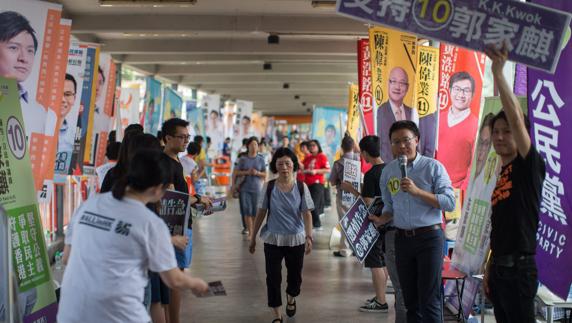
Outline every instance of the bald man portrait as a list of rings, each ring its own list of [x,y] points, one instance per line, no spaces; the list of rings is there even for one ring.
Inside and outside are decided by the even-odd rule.
[[[389,134],[389,129],[394,122],[402,120],[409,120],[417,123],[420,131],[420,135],[418,149],[421,154],[433,158],[435,154],[436,131],[437,123],[435,113],[419,118],[417,111],[404,104],[403,101],[410,87],[409,77],[406,71],[401,67],[393,67],[390,72],[388,82],[388,93],[389,99],[380,106],[377,113],[377,132],[381,142],[381,158],[387,163],[394,159],[392,152]]]

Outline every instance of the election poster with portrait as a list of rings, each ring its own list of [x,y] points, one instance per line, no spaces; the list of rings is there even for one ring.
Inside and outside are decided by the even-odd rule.
[[[34,186],[41,202],[49,200],[53,185],[53,166],[55,157],[58,115],[62,97],[61,88],[65,74],[70,21],[61,21],[61,5],[38,1],[20,0],[8,0],[3,2],[0,11],[0,32],[6,40],[5,45],[9,44],[18,50],[18,55],[2,55],[0,61],[0,76],[17,79],[20,93],[20,100],[26,133],[26,137],[30,147],[30,156],[34,177]]]
[[[359,101],[361,112],[363,116],[363,121],[364,131],[366,135],[373,135],[377,133],[375,119],[376,117],[373,93],[372,92],[372,63],[369,39],[359,39],[357,43],[358,53],[358,75],[359,97]]]
[[[81,100],[86,64],[87,50],[78,43],[73,43],[68,52],[68,60],[66,73],[63,88],[63,96],[57,128],[59,132],[57,150],[55,161],[55,173],[63,175],[72,175],[71,161],[74,150],[78,120],[81,104]]]
[[[20,106],[21,94],[17,79],[0,78],[0,139],[0,204],[5,208],[8,218],[11,235],[12,258],[13,270],[17,279],[19,311],[23,322],[55,322],[57,305],[38,206],[34,187],[32,169],[30,159],[30,147],[26,139],[23,114]]]
[[[139,124],[139,107],[141,102],[140,93],[140,88],[138,84],[134,84],[128,87],[122,87],[120,93],[120,108],[119,112],[120,116],[120,123],[123,130],[130,124]]]
[[[227,130],[223,124],[223,118],[220,107],[221,103],[220,95],[216,94],[209,94],[203,96],[199,102],[199,107],[205,111],[206,117],[206,121],[205,126],[206,136],[211,138],[212,145],[217,151],[221,150],[225,138],[231,136],[224,132]]]
[[[478,128],[476,147],[472,160],[470,171],[470,179],[462,209],[462,214],[459,220],[451,266],[467,274],[468,276],[465,283],[465,291],[463,295],[463,307],[467,316],[472,307],[480,282],[470,276],[483,273],[484,265],[489,249],[491,226],[491,199],[501,168],[501,162],[492,145],[492,119],[502,108],[502,103],[499,97],[486,97],[484,101],[484,106],[482,110],[482,116]],[[527,103],[525,97],[517,97],[525,115],[527,112]],[[446,292],[452,292],[456,287],[453,281],[446,284]],[[456,300],[451,300],[455,304]]]
[[[232,150],[236,153],[239,151],[242,145],[242,139],[249,138],[255,135],[254,130],[252,126],[252,114],[254,105],[252,101],[240,100],[236,100],[235,104],[234,115],[233,133],[231,139]]]
[[[163,100],[162,107],[163,105],[163,122],[172,118],[182,118],[182,112],[183,100],[181,96],[173,89],[169,87],[165,87],[164,91]]]
[[[534,68],[554,73],[561,53],[560,43],[572,16],[569,12],[554,9],[541,5],[519,1],[495,0],[415,0],[389,1],[337,0],[337,13],[378,25],[383,25],[466,48],[482,52],[486,47],[504,42],[508,44],[509,60],[527,65]]]
[[[441,44],[440,50],[439,109],[439,125],[437,159],[443,164],[449,175],[457,198],[456,211],[446,213],[447,219],[456,219],[460,217],[462,195],[468,185],[471,164],[478,127],[478,123],[480,116],[482,92],[486,55],[473,51],[447,44]]]
[[[144,108],[143,112],[144,116],[144,131],[151,134],[156,135],[159,129],[161,122],[161,114],[162,92],[162,84],[157,80],[151,77],[146,77],[146,88],[144,100]]]
[[[319,141],[323,152],[328,158],[329,164],[332,165],[343,136],[341,132],[343,128],[343,120],[346,120],[347,116],[347,110],[343,108],[329,107],[316,107],[313,112],[312,119],[311,137]]]
[[[567,35],[562,45],[562,55],[555,73],[551,75],[547,73],[529,69],[528,74],[528,103],[531,126],[531,140],[540,154],[545,159],[546,173],[543,185],[540,204],[539,225],[537,236],[536,260],[538,265],[538,275],[540,282],[550,289],[554,294],[566,300],[572,281],[572,248],[569,243],[572,239],[572,221],[569,217],[572,213],[572,171],[568,165],[572,157],[572,147],[569,140],[572,136],[572,129],[569,125],[572,121],[572,92],[569,85],[572,81],[572,43],[570,39],[570,26],[568,26]],[[535,0],[534,2],[570,12],[572,8],[572,3],[565,1],[558,2],[541,0]]]
[[[361,120],[360,112],[359,99],[359,86],[355,84],[349,84],[349,90],[348,111],[347,113],[348,115],[346,127],[346,131],[352,138],[355,142],[359,142],[359,141],[362,136],[361,129],[362,129],[360,120]]]

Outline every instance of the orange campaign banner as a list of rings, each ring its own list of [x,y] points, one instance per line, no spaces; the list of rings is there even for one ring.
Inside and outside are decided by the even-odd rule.
[[[438,147],[436,157],[445,167],[451,179],[457,198],[457,207],[455,211],[445,215],[449,219],[455,219],[460,217],[463,197],[463,193],[466,189],[469,181],[472,160],[478,128],[481,108],[481,101],[486,55],[481,53],[443,43],[440,48],[439,117]]]
[[[372,88],[372,78],[371,57],[368,39],[360,39],[357,44],[358,50],[358,75],[359,97],[359,102],[364,121],[364,131],[366,135],[370,135],[375,134],[375,118],[373,97]]]

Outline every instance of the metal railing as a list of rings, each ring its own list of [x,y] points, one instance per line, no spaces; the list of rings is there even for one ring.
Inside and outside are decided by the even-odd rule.
[[[18,299],[16,296],[16,282],[12,267],[10,228],[7,214],[0,204],[0,282],[2,282],[0,285],[0,323],[12,323],[21,322],[18,308]]]

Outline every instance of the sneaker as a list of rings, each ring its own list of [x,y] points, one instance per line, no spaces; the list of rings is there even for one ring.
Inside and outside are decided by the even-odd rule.
[[[320,227],[314,227],[314,230],[317,231],[323,231],[324,230],[322,226],[318,226]]]
[[[388,311],[388,305],[387,303],[383,304],[381,304],[376,300],[374,300],[374,301],[366,305],[361,306],[359,309],[361,312],[378,313],[387,313]]]
[[[375,296],[371,298],[366,300],[364,303],[364,305],[367,305],[375,301],[377,301],[377,300],[376,296]]]
[[[248,235],[249,233],[250,232],[246,229],[243,229],[242,232],[243,235]]]

